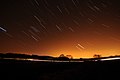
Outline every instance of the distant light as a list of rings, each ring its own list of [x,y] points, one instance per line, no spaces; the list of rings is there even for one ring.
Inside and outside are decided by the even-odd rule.
[[[110,60],[115,60],[120,59],[118,56],[117,58],[113,58],[101,59],[101,61]]]

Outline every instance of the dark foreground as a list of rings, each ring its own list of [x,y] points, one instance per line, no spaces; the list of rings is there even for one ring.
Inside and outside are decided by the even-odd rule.
[[[106,61],[88,62],[40,62],[22,61],[18,61],[10,60],[12,61],[4,60],[0,60],[0,80],[100,80],[107,79],[105,80],[114,79],[112,80],[120,79],[120,60]]]

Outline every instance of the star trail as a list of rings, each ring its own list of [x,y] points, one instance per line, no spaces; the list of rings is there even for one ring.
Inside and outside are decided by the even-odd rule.
[[[1,0],[0,3],[0,52],[4,52],[23,53],[29,54],[46,55],[57,56],[61,54],[71,55],[74,57],[91,57],[95,54],[100,54],[103,56],[119,55],[120,51],[120,1],[118,0],[18,0],[20,1],[14,0],[9,1],[5,0]]]

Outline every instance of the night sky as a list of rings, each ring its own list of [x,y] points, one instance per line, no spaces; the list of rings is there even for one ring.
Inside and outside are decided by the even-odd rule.
[[[18,53],[32,54],[43,55],[59,56],[60,54],[71,55],[74,57],[91,57],[95,54],[99,54],[103,56],[120,55],[120,1],[118,0],[1,0],[0,3],[0,52],[7,53],[7,52]]]

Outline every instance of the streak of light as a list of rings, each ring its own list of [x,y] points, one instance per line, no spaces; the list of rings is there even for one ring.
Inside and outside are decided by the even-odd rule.
[[[80,12],[79,11],[80,16],[84,17],[84,14]]]
[[[34,0],[38,6],[39,6],[39,4],[37,0]]]
[[[36,32],[40,32],[36,27],[32,26],[30,27]]]
[[[1,30],[5,32],[7,32],[7,30],[2,27],[0,27],[0,31]]]
[[[54,12],[52,10],[45,6],[45,7],[51,15],[53,15],[56,19],[56,16]]]
[[[42,22],[38,17],[34,15],[35,18],[40,24],[45,30],[46,28],[42,23]]]
[[[36,16],[34,14],[35,19],[41,23],[40,19]]]
[[[57,6],[57,8],[63,15],[63,13],[59,6]]]
[[[38,39],[33,36],[30,36],[36,41],[40,41]]]
[[[33,59],[27,59],[25,60],[34,61],[42,61],[47,62],[51,62],[51,60],[45,60]]]
[[[77,46],[76,47],[77,49],[81,51],[82,49]]]
[[[45,0],[44,0],[45,4],[43,4],[46,9],[47,11],[48,9],[48,12],[56,18],[56,16],[52,10],[51,10],[47,1]]]
[[[73,32],[75,32],[71,27],[67,28]]]
[[[72,0],[72,1],[75,6],[76,8],[77,6],[74,0]]]
[[[45,0],[44,1],[47,6],[49,5],[47,1]]]
[[[96,12],[96,11],[93,7],[89,6],[88,6],[92,11]]]
[[[12,38],[13,36],[11,34],[7,33],[5,33],[8,37]]]
[[[76,1],[79,5],[79,1],[77,0]]]
[[[110,28],[110,26],[103,24],[101,25],[105,26],[103,27]]]
[[[27,58],[29,59],[23,58],[0,58],[2,59],[15,60],[21,60],[26,61],[30,61],[43,62],[85,62],[83,61],[78,60],[80,61],[69,60],[67,61],[61,60],[43,60],[37,59]]]
[[[94,6],[95,9],[99,11],[101,10],[96,6]]]
[[[120,59],[120,57],[115,57],[117,58],[111,58],[101,59],[101,61],[111,60],[115,60]]]
[[[92,19],[88,18],[88,19],[92,24],[94,21]]]
[[[21,32],[23,33],[29,37],[29,34],[24,31]]]
[[[80,24],[75,20],[72,21],[77,25],[80,26]]]
[[[68,14],[70,14],[69,10],[65,7],[64,8]]]
[[[100,4],[104,7],[106,7],[108,6],[103,3]]]
[[[46,28],[41,22],[40,24],[45,30]]]
[[[62,30],[57,24],[56,26],[59,31],[63,31]]]
[[[79,47],[83,49],[86,49],[80,44],[78,44]]]

